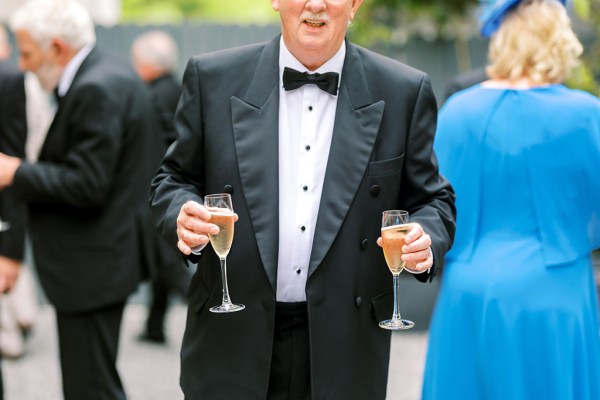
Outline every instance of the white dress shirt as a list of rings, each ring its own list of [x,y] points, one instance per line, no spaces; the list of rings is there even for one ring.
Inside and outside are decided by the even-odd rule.
[[[94,44],[83,46],[68,63],[65,68],[60,78],[57,90],[58,95],[62,97],[67,93],[78,70],[85,59],[93,49]]]
[[[345,42],[333,57],[315,71],[308,71],[289,51],[281,38],[279,62],[280,85],[279,122],[279,243],[276,300],[283,302],[297,302],[306,300],[305,288],[315,229],[332,136],[337,104],[337,97],[319,89],[316,85],[308,84],[294,90],[287,91],[283,88],[282,77],[284,68],[289,67],[302,72],[336,72],[340,74],[340,81],[346,51]]]

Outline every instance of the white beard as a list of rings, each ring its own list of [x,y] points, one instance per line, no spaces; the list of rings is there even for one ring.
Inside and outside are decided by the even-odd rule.
[[[46,62],[38,68],[38,69],[35,73],[43,89],[48,92],[52,93],[58,85],[62,72],[62,68],[56,65],[51,64]]]

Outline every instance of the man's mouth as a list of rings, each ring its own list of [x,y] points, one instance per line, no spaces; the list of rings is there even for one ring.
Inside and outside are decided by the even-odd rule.
[[[304,20],[303,22],[307,24],[312,27],[321,27],[325,25],[325,22],[321,21]]]

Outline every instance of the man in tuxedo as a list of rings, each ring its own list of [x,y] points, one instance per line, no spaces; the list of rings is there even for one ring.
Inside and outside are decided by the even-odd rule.
[[[133,66],[137,74],[147,85],[150,91],[153,106],[153,115],[156,119],[157,132],[160,138],[161,154],[164,154],[166,150],[175,139],[176,135],[173,123],[174,115],[181,92],[181,86],[175,79],[173,74],[177,64],[178,53],[176,44],[172,37],[163,31],[153,30],[142,34],[135,39],[131,47],[131,57]],[[151,302],[144,332],[140,336],[141,340],[156,343],[164,343],[166,339],[164,328],[164,323],[171,293],[179,294],[184,300],[190,278],[186,265],[177,255],[174,249],[169,246],[156,232],[151,244],[145,247],[148,251],[146,265],[151,281]]]
[[[393,309],[392,278],[378,244],[383,210],[402,209],[410,211],[412,225],[403,247],[406,266],[421,282],[433,278],[451,244],[455,226],[454,194],[448,182],[440,176],[432,148],[437,109],[429,78],[421,72],[345,41],[346,29],[361,4],[362,0],[272,0],[272,8],[280,13],[283,34],[269,42],[194,57],[189,61],[183,80],[183,93],[175,120],[178,138],[168,151],[152,184],[151,202],[159,230],[183,255],[200,263],[190,285],[188,318],[181,353],[181,385],[187,400],[214,399],[385,399],[390,350],[390,331],[379,328],[378,322],[391,317]],[[203,194],[230,192],[237,217],[233,245],[227,259],[228,284],[233,303],[245,304],[245,310],[228,314],[212,314],[208,308],[221,302],[221,277],[219,259],[211,247],[200,250],[219,229],[201,203]]]
[[[94,26],[85,8],[75,0],[30,0],[11,16],[11,27],[15,33],[20,54],[20,68],[35,73],[44,89],[57,95],[57,109],[36,163],[0,153],[0,188],[10,187],[19,199],[27,203],[28,225],[34,258],[41,284],[56,311],[64,396],[66,400],[104,399],[111,400],[126,398],[116,365],[120,324],[127,296],[136,290],[140,277],[140,239],[142,222],[149,210],[144,204],[148,185],[154,170],[152,122],[147,116],[151,107],[146,88],[127,63],[96,48]]]
[[[26,123],[25,100],[24,78],[18,69],[0,55],[0,152],[16,157],[24,157],[27,128]],[[15,285],[24,255],[25,221],[25,206],[17,201],[11,188],[0,191],[0,249],[0,297]],[[3,392],[2,376],[0,371],[0,400],[4,399]],[[0,47],[0,52],[4,51]]]

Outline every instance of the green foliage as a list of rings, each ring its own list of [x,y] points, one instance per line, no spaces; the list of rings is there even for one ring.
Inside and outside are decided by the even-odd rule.
[[[272,10],[270,1],[264,0],[229,0],[225,1],[207,0],[122,0],[122,22],[147,23],[181,23],[185,21],[208,21],[226,23],[238,23],[255,24],[277,22],[278,15]]]
[[[590,48],[585,49],[582,61],[582,65],[574,71],[567,83],[570,86],[582,89],[594,94],[600,97],[600,4],[600,0],[574,0],[574,7],[576,12],[580,18],[596,31],[596,40],[591,44]]]
[[[382,40],[393,41],[405,41],[415,36],[421,36],[428,40],[433,40],[450,35],[451,37],[464,36],[464,26],[469,24],[472,20],[473,11],[478,4],[478,0],[365,0],[356,16],[352,33],[353,39],[364,45],[369,46]],[[475,34],[474,29],[468,29],[467,36]],[[450,32],[453,28],[448,25],[456,25],[455,32]]]

